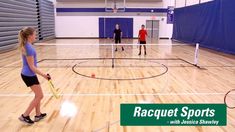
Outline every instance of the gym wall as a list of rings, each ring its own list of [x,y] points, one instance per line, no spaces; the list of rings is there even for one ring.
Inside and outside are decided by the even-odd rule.
[[[138,32],[142,24],[146,24],[146,20],[151,20],[154,15],[156,20],[159,20],[160,24],[160,30],[159,37],[162,38],[171,38],[172,34],[173,25],[171,24],[167,24],[166,19],[167,21],[167,15],[166,11],[168,6],[173,6],[174,4],[174,0],[167,0],[167,1],[156,3],[138,4],[140,3],[128,3],[128,9],[137,9],[137,11],[135,12],[121,12],[114,14],[115,13],[99,12],[94,12],[89,10],[95,9],[100,8],[100,9],[105,8],[103,3],[97,3],[75,2],[57,2],[56,5],[57,11],[56,16],[56,37],[59,38],[70,38],[68,37],[77,38],[99,38],[99,18],[133,18],[133,37],[137,37],[138,36]],[[165,10],[165,12],[157,12],[151,13],[151,11],[147,12],[141,12],[141,9],[151,9],[149,8],[156,9]],[[69,9],[73,9],[75,8],[79,10],[90,9],[88,10],[90,11],[78,11],[71,12],[61,11],[63,12],[58,11],[58,9],[63,9],[64,8]]]
[[[38,40],[42,40],[49,37],[55,36],[54,29],[54,8],[52,4],[53,3],[46,0],[0,0],[0,52],[5,51],[13,49],[17,47],[18,39],[18,34],[19,30],[23,28],[28,26],[33,27],[37,30],[37,38]],[[51,28],[45,29],[45,28],[47,24],[51,24]],[[53,8],[53,12],[51,14],[51,12]],[[47,15],[50,14],[52,15]]]
[[[56,37],[55,36],[55,11],[53,2],[45,0],[38,0],[39,14],[39,16],[37,17],[41,18],[37,20],[39,20],[39,24],[38,24],[40,32],[39,36],[39,40],[44,40],[52,38]]]

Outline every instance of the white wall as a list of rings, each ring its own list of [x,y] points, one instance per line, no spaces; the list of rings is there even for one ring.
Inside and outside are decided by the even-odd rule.
[[[186,6],[195,5],[195,4],[199,4],[199,0],[175,0],[176,2],[176,7],[175,5],[176,8],[185,7],[185,5],[186,3]],[[214,1],[212,0],[201,0],[201,3],[209,2],[210,1]]]
[[[70,16],[59,16],[55,15],[56,37],[99,37],[99,17],[106,17],[104,16],[78,16],[74,15]],[[134,7],[151,8],[166,8],[169,6],[174,6],[175,4],[175,0],[163,0],[163,2],[153,3],[139,3],[129,2],[127,5],[128,8]],[[160,20],[160,30],[159,37],[170,38],[172,37],[173,28],[173,24],[167,24],[166,21],[167,20],[166,16],[156,16],[156,20]],[[86,8],[92,8],[96,7],[100,8],[104,7],[103,3],[88,3],[84,1],[85,2],[73,2],[75,3],[69,2],[70,3],[58,2],[56,3],[56,7],[60,7],[81,8],[81,7]],[[134,22],[134,37],[137,37],[141,25],[146,23],[146,20],[150,20],[153,19],[149,16],[108,16],[109,18],[112,17],[119,17],[126,18],[124,17],[133,18]]]
[[[103,16],[75,16],[77,15],[69,16],[59,16],[55,15],[56,17],[56,26],[56,37],[99,37],[99,27],[98,23],[99,17],[105,17]],[[185,5],[185,0],[163,0],[162,2],[154,3],[148,3],[148,4],[129,2],[126,7],[137,7],[139,8],[144,6],[144,8],[148,7],[161,8],[166,8],[169,6],[175,6],[175,4],[177,8],[186,6]],[[173,25],[171,24],[166,24],[166,19],[168,19],[164,16],[156,16],[157,20],[160,20],[160,30],[159,37],[170,38],[172,37]],[[104,3],[88,3],[85,1],[81,2],[69,3],[64,3],[62,2],[56,3],[56,7],[64,7],[89,8],[100,7],[100,8],[104,7]],[[140,25],[145,24],[146,20],[150,20],[152,18],[148,16],[108,16],[111,17],[126,17],[133,18],[134,20],[134,37],[137,37],[137,35]],[[186,4],[187,6],[197,4],[199,3],[199,0],[187,0]],[[212,1],[213,0],[201,0],[202,4],[204,2]]]
[[[97,37],[99,36],[98,27],[98,17],[96,16],[57,16],[55,21],[56,37]]]
[[[214,0],[201,0],[202,3],[212,1]]]
[[[175,7],[178,8],[186,6],[185,5],[185,0],[176,0],[175,3]]]
[[[186,5],[188,6],[192,5],[199,4],[199,0],[187,0]]]
[[[104,3],[96,2],[98,3],[94,3],[90,4],[92,3],[88,3],[85,1],[83,2],[57,2],[56,5],[57,8],[103,8],[105,7]]]
[[[56,37],[99,37],[99,17],[106,17],[104,16],[57,16],[56,19]],[[107,18],[119,18],[117,17],[126,18],[133,18],[134,24],[133,30],[134,34],[133,33],[134,37],[137,37],[138,36],[138,32],[140,28],[141,25],[146,23],[146,20],[150,20],[153,19],[149,16],[134,16],[136,17],[128,16],[110,16]],[[164,37],[171,38],[172,34],[172,25],[168,24],[166,24],[166,17],[155,17],[157,18],[155,19],[160,21],[160,30],[159,37]]]
[[[57,2],[57,7],[78,7],[76,8],[82,7],[86,8],[90,7],[90,8],[94,7],[101,8],[105,8],[105,2],[98,2],[100,1],[90,3],[88,0],[88,2],[86,1],[80,1],[78,2]],[[163,2],[147,2],[143,0],[142,2],[128,2],[127,0],[126,4],[126,7],[132,8],[133,7],[142,7],[157,8],[161,8],[163,6]],[[123,3],[117,3],[117,6],[123,6]],[[108,6],[112,6],[114,4],[108,4]],[[165,0],[168,1],[173,1],[171,0]]]
[[[144,0],[141,2],[137,2],[129,1],[127,0],[126,5],[126,7],[131,8],[166,8],[168,6],[174,6],[175,4],[175,0],[168,0],[164,0],[161,2],[147,2]],[[57,7],[74,7],[81,8],[79,7],[90,8],[96,8],[94,7],[100,8],[104,8],[105,6],[105,4],[101,2],[91,3],[85,1],[81,1],[79,2],[58,2],[56,3]],[[176,0],[177,1],[185,1],[183,0]],[[119,5],[123,5],[121,2]],[[205,1],[207,0],[203,0],[201,1]],[[54,0],[50,0],[52,1]]]

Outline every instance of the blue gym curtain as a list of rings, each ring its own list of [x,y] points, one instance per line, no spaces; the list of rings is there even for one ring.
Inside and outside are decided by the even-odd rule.
[[[214,0],[216,1],[209,2],[202,4],[195,5],[187,7],[179,8],[175,9],[174,14],[174,18],[173,39],[184,42],[189,43],[200,43],[201,46],[220,51],[227,53],[235,54],[235,0]]]
[[[102,38],[113,38],[113,34],[115,27],[116,24],[119,24],[121,29],[123,33],[123,38],[133,38],[133,18],[99,18],[99,37]]]

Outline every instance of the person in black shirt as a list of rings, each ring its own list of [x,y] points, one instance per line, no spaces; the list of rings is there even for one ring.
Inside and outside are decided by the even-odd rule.
[[[117,24],[116,23],[116,27],[114,31],[114,36],[113,37],[115,41],[115,44],[121,43],[122,33],[122,32],[119,25]],[[122,51],[124,51],[123,45],[122,47]],[[115,51],[117,51],[117,44],[116,47]]]

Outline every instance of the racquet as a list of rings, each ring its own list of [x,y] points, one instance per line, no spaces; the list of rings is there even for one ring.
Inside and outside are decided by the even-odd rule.
[[[52,82],[51,78],[49,74],[47,74],[48,76],[48,82],[50,89],[51,92],[56,99],[60,98],[59,97],[59,94],[57,92],[53,83]]]

